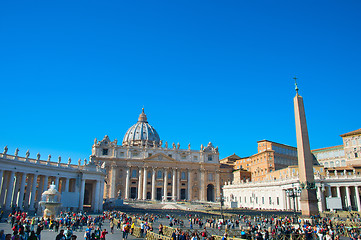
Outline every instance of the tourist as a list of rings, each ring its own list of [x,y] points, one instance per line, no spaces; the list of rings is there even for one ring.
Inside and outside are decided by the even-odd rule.
[[[105,240],[106,233],[107,235],[108,233],[105,228],[101,233],[100,238],[100,240]]]
[[[163,235],[163,226],[161,223],[159,226],[159,234],[162,235]]]
[[[68,226],[64,233],[65,237],[66,240],[72,239],[71,238],[72,234],[73,236],[73,231],[71,230],[69,226]]]
[[[40,240],[41,240],[41,231],[43,230],[44,226],[42,223],[39,223],[37,226],[36,233],[37,239]]]
[[[31,230],[30,235],[28,239],[29,240],[37,240],[37,237],[34,231],[32,231]]]
[[[59,234],[56,236],[56,240],[65,240],[64,230],[62,229],[61,229]]]

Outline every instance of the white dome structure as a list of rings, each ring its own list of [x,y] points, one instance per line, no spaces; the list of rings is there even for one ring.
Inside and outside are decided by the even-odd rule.
[[[131,127],[129,128],[124,137],[122,142],[123,146],[146,146],[153,147],[160,146],[160,139],[158,134],[154,128],[148,123],[146,115],[144,112],[144,107],[141,114],[139,115],[138,122]]]

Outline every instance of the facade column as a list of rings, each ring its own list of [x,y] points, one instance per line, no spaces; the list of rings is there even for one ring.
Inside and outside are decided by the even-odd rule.
[[[24,195],[24,204],[23,204],[25,209],[28,209],[29,207],[29,199],[32,187],[31,188],[32,178],[30,175],[28,175],[27,180],[27,184],[26,191]]]
[[[116,194],[116,168],[113,166],[112,165],[111,172],[111,183],[110,194],[110,198],[115,198]]]
[[[177,197],[176,188],[176,175],[177,169],[175,169],[177,168],[173,169],[172,174],[172,200],[175,201],[176,201]]]
[[[360,212],[361,210],[361,204],[360,197],[359,193],[358,186],[354,186],[355,190],[355,195],[357,206],[358,211]]]
[[[188,169],[187,180],[188,184],[187,189],[187,197],[188,201],[191,201],[192,200],[192,196],[191,191],[192,193],[191,188],[192,188],[191,185],[191,171],[192,170]]]
[[[80,189],[79,205],[79,210],[83,210],[84,201],[85,185],[85,179],[83,178],[82,177]]]
[[[350,194],[350,188],[347,186],[345,186],[346,194],[346,200],[347,198],[346,206],[347,210],[352,210],[352,204]]]
[[[100,181],[98,180],[96,180],[95,187],[95,192],[94,196],[95,196],[94,202],[94,206],[92,203],[93,207],[93,211],[98,212],[99,210],[99,201],[100,195],[97,193],[99,193],[100,185]]]
[[[155,187],[156,179],[156,170],[154,167],[152,170],[152,184],[151,197],[152,201],[155,201],[156,199],[156,191]]]
[[[45,176],[39,176],[39,182],[37,194],[37,198],[36,198],[38,202],[41,201],[42,194],[44,185],[44,180]]]
[[[180,198],[180,194],[181,178],[181,171],[183,170],[179,169],[178,168],[177,175],[177,196],[176,200],[179,200]]]
[[[30,210],[34,210],[35,209],[34,206],[36,193],[37,185],[37,181],[38,175],[36,174],[34,174],[32,184],[32,186],[30,198],[29,208]],[[40,186],[40,181],[39,184]]]
[[[22,173],[21,183],[20,185],[20,189],[17,200],[17,204],[20,208],[20,210],[21,210],[25,209],[23,208],[24,200],[24,196],[26,181],[26,173]],[[19,174],[20,176],[20,173]]]
[[[143,172],[143,200],[146,200],[147,198],[147,169],[145,166]]]
[[[13,172],[10,172],[10,176],[8,182],[9,183],[8,186],[6,196],[5,209],[11,209],[11,208],[12,195],[14,187],[14,182],[15,172],[11,171]]]
[[[221,188],[220,183],[220,177],[219,170],[216,170],[216,175],[215,173],[216,181],[216,200],[219,196],[220,197]]]
[[[337,197],[341,198],[341,194],[340,187],[339,186],[335,187],[337,188]]]
[[[125,187],[125,194],[124,198],[127,199],[129,199],[129,184],[130,170],[128,166],[126,169],[126,179],[125,184],[126,182]]]
[[[142,170],[143,169],[139,168],[138,179],[138,200],[141,200],[142,198],[142,190],[141,192],[142,184]]]
[[[166,167],[164,170],[164,182],[163,193],[163,197],[164,201],[167,201],[168,199],[167,193],[168,181],[168,172]]]
[[[201,199],[199,200],[204,201],[205,201],[205,170],[203,169],[201,169],[200,174],[200,193]]]

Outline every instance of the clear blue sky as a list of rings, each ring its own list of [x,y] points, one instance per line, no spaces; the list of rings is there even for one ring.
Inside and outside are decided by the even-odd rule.
[[[136,122],[143,105],[150,124],[154,126],[164,141],[180,143],[185,149],[190,141],[193,149],[198,149],[210,141],[219,147],[221,158],[235,153],[242,157],[256,153],[256,141],[265,139],[296,146],[293,105],[294,87],[292,78],[296,74],[299,78],[300,93],[304,98],[311,145],[312,149],[342,144],[340,134],[361,128],[360,94],[361,46],[361,1],[135,1],[5,1],[0,2],[0,74],[1,84],[0,151],[7,144],[11,155],[18,146],[22,157],[29,148],[33,158],[39,151],[45,160],[48,154],[52,154],[54,161],[60,154],[64,160],[71,156],[73,160],[88,158],[94,138],[100,139],[106,134],[121,141],[127,129]]]

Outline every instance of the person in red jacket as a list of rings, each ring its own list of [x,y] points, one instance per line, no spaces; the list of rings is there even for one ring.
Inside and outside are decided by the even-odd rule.
[[[109,233],[105,230],[107,229],[105,229],[101,232],[100,239],[101,240],[105,240],[105,235]]]

